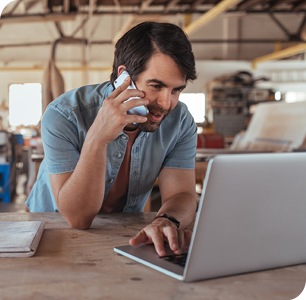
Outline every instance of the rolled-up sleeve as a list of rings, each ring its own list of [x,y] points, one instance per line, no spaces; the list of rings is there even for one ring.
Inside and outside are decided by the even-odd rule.
[[[195,161],[197,141],[197,127],[195,123],[193,118],[190,113],[186,108],[187,111],[185,112],[183,120],[181,122],[180,129],[177,134],[177,140],[175,146],[167,155],[163,163],[163,167],[175,168],[190,169],[195,169]]]
[[[42,138],[48,172],[52,174],[56,174],[70,172],[74,170],[79,159],[80,153],[78,137],[78,129],[65,115],[49,106],[44,115],[42,121]]]

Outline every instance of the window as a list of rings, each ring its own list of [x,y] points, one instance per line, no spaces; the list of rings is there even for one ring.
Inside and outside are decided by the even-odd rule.
[[[281,92],[280,91],[276,91],[275,94],[275,99],[276,101],[280,101],[281,99]]]
[[[186,104],[196,123],[203,123],[205,120],[205,97],[204,93],[181,93],[179,97],[180,101]]]
[[[285,97],[285,102],[290,103],[305,101],[306,99],[306,92],[300,91],[295,91],[297,92],[291,91],[287,91]]]
[[[9,87],[9,122],[11,126],[17,126],[24,125],[22,126],[36,125],[39,121],[42,114],[42,88],[40,83],[25,83],[23,84],[11,84]]]

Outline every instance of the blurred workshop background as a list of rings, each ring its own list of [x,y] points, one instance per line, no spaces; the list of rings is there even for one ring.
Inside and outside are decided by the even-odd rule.
[[[0,20],[0,212],[11,211],[24,211],[24,203],[35,181],[39,165],[44,156],[40,132],[40,121],[47,105],[62,93],[83,85],[100,83],[110,79],[115,41],[133,26],[144,21],[170,22],[179,26],[185,31],[191,41],[196,60],[198,79],[188,85],[179,98],[187,104],[198,126],[198,152],[196,164],[197,190],[201,189],[209,155],[218,155],[218,149],[272,151],[282,152],[293,151],[304,151],[306,147],[306,0],[103,0],[15,0],[6,5],[2,12]],[[157,211],[159,203],[158,181],[145,210]]]

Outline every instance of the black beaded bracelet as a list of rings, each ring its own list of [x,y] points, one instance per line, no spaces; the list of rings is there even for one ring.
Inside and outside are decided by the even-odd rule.
[[[165,218],[169,220],[174,223],[177,227],[178,229],[180,225],[180,221],[173,217],[165,213],[164,214],[160,216],[156,216],[153,221],[158,218]]]

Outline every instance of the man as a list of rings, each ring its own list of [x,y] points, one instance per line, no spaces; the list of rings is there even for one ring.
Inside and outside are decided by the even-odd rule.
[[[41,165],[36,183],[26,203],[31,212],[48,211],[59,211],[71,226],[80,229],[88,229],[98,212],[141,212],[158,176],[162,202],[162,206],[155,219],[131,240],[130,244],[135,246],[144,243],[153,243],[159,256],[165,255],[164,241],[168,241],[170,247],[176,254],[180,254],[184,245],[188,247],[190,240],[190,231],[183,230],[192,222],[196,208],[194,165],[197,128],[186,106],[178,101],[179,94],[185,88],[187,81],[196,79],[194,58],[190,43],[181,29],[175,25],[163,23],[145,22],[131,29],[117,42],[111,81],[98,85],[85,86],[64,94],[50,104],[45,112],[42,123],[42,135],[45,153],[45,158]],[[146,117],[127,114],[128,109],[145,104],[150,112]],[[114,91],[113,82],[125,69],[131,75]],[[137,90],[127,89],[132,79],[136,86]],[[140,98],[127,101],[131,96]]]

